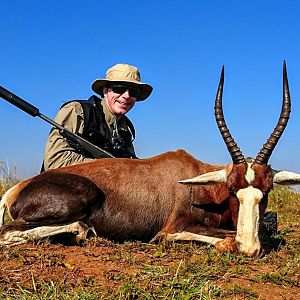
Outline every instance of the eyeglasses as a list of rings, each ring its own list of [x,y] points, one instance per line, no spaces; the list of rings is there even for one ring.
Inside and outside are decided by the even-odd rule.
[[[128,89],[129,96],[132,97],[137,98],[139,96],[140,92],[138,88],[133,86],[118,84],[113,84],[112,83],[111,88],[114,93],[120,94],[124,94]]]

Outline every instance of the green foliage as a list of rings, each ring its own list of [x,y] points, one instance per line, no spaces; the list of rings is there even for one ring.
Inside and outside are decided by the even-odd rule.
[[[269,195],[269,201],[268,210],[272,210],[278,212],[278,223],[284,225],[285,231],[292,224],[299,223],[300,209],[300,193],[294,192],[292,188],[278,185],[276,185]]]

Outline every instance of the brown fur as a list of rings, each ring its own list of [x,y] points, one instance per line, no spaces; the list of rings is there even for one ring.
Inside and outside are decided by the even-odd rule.
[[[169,152],[147,159],[102,159],[58,169],[50,170],[18,184],[10,191],[6,197],[7,206],[14,221],[0,228],[0,234],[14,230],[25,230],[36,227],[50,225],[62,225],[77,221],[81,221],[95,229],[97,235],[118,241],[133,240],[150,241],[158,232],[173,233],[185,231],[217,237],[225,237],[232,234],[232,230],[236,229],[239,207],[239,203],[235,195],[238,190],[248,186],[245,176],[246,170],[246,164],[229,165],[225,166],[228,176],[226,183],[207,185],[181,185],[178,181],[200,175],[211,171],[222,170],[224,166],[207,164],[197,160],[183,150]],[[266,193],[272,188],[272,175],[270,167],[254,164],[255,178],[253,185]],[[267,205],[266,196],[260,204],[261,217]]]
[[[102,159],[58,169],[48,171],[19,184],[8,197],[9,209],[12,216],[16,221],[3,227],[1,233],[14,229],[14,225],[20,230],[45,225],[70,223],[78,220],[94,227],[98,235],[118,241],[131,240],[137,240],[148,241],[160,231],[171,233],[181,231],[187,228],[193,232],[223,237],[226,236],[226,231],[218,230],[218,228],[234,229],[232,219],[232,215],[228,199],[229,195],[228,188],[223,184],[190,187],[179,184],[180,180],[223,168],[219,166],[210,165],[197,160],[182,150],[174,152],[169,152],[147,159]]]

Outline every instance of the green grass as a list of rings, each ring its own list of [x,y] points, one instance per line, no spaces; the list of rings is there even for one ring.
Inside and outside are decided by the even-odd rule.
[[[297,299],[300,294],[300,243],[299,239],[300,195],[289,188],[276,186],[269,196],[269,203],[268,210],[278,211],[279,236],[287,241],[278,251],[271,252],[262,258],[252,258],[228,253],[220,254],[214,248],[194,243],[167,243],[162,241],[158,244],[146,244],[142,242],[118,244],[99,238],[94,238],[86,242],[85,246],[79,249],[86,252],[86,256],[94,257],[94,253],[88,251],[89,247],[99,247],[107,250],[96,257],[102,266],[111,262],[124,267],[120,269],[103,269],[103,277],[83,276],[77,266],[67,262],[62,248],[55,252],[46,252],[45,249],[51,249],[51,245],[46,241],[36,245],[38,249],[32,250],[22,246],[11,248],[0,248],[0,262],[12,263],[13,267],[6,269],[0,268],[0,299],[84,299],[88,300],[97,299],[266,299],[269,291],[265,291],[265,286],[269,287],[274,296],[278,290],[286,294],[285,299]],[[14,175],[8,172],[1,163],[0,195],[13,184],[18,181]],[[42,277],[35,269],[39,266],[41,271],[60,270],[61,276],[53,278]]]
[[[285,226],[281,231],[288,230],[289,226],[295,224],[299,224],[300,208],[300,193],[296,193],[291,189],[287,187],[276,185],[269,195],[269,203],[268,210],[278,211],[278,215],[279,223]]]

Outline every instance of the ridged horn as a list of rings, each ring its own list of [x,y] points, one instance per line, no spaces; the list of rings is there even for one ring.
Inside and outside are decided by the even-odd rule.
[[[221,75],[219,83],[216,97],[215,102],[215,118],[220,132],[230,154],[233,162],[233,164],[245,163],[245,159],[237,144],[232,137],[227,126],[225,122],[222,105],[223,88],[224,82],[224,65],[222,68]]]
[[[258,154],[255,159],[255,162],[259,164],[267,164],[270,157],[274,149],[286,127],[290,116],[291,108],[291,103],[289,89],[287,74],[286,66],[286,62],[284,60],[283,69],[283,100],[281,112],[278,122],[271,135]]]

